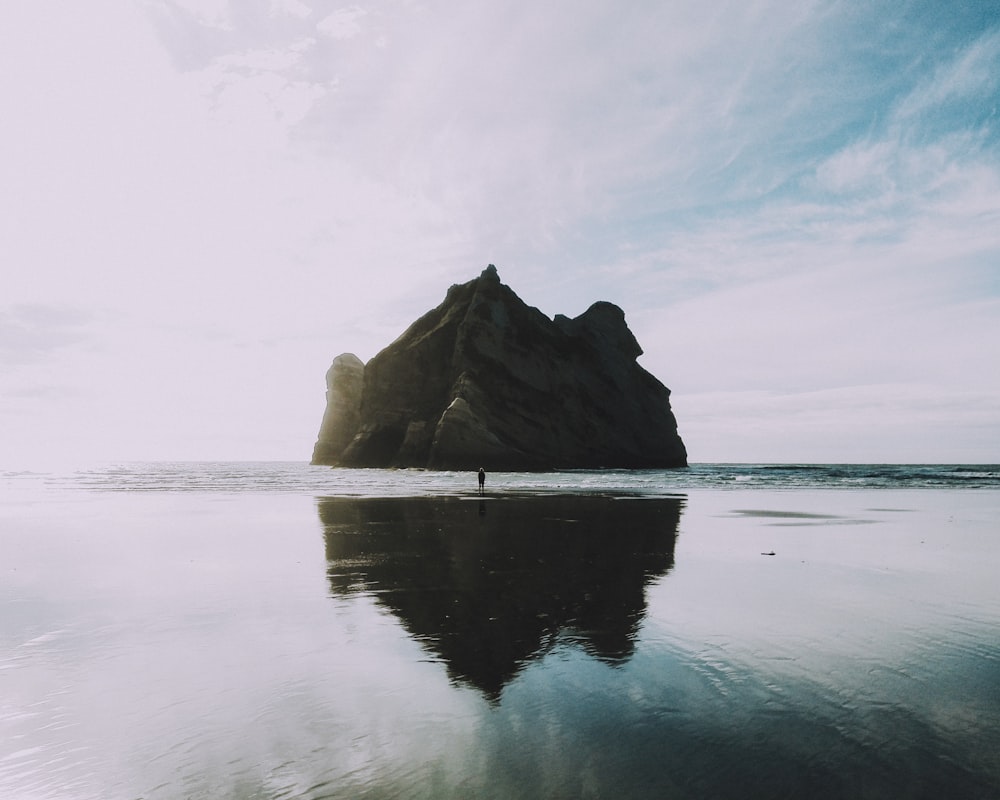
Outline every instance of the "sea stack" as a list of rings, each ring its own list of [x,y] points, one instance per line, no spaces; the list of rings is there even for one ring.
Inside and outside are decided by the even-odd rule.
[[[669,401],[670,391],[635,361],[642,351],[625,322],[623,310],[609,302],[597,302],[577,318],[548,317],[523,302],[509,287],[501,283],[495,267],[490,264],[477,279],[450,288],[441,304],[418,319],[400,337],[365,364],[352,354],[337,356],[327,374],[327,405],[311,463],[347,467],[410,467],[436,469],[538,470],[584,468],[670,468],[687,466],[687,457]]]

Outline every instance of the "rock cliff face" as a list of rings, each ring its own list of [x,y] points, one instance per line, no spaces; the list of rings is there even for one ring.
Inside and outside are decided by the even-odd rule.
[[[416,321],[394,342],[364,365],[352,354],[337,356],[327,375],[327,407],[313,455],[312,463],[356,467],[418,467],[441,469],[534,470],[566,468],[665,468],[686,466],[686,455],[669,402],[669,390],[635,361],[642,352],[617,305],[599,301],[574,320],[558,314],[553,320],[521,301],[490,266],[475,280],[451,287],[443,303]]]

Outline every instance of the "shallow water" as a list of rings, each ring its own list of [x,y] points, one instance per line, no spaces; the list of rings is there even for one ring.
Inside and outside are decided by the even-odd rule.
[[[206,798],[877,797],[1000,797],[1000,592],[995,587],[1000,492],[992,488],[816,488],[793,483],[737,489],[700,484],[680,491],[675,474],[577,473],[544,476],[491,475],[483,499],[465,487],[467,476],[439,473],[313,470],[297,465],[144,466],[57,476],[6,476],[0,521],[0,798]]]

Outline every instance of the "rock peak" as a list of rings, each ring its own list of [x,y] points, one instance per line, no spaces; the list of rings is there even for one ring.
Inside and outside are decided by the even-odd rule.
[[[490,264],[475,280],[452,286],[441,304],[415,321],[399,338],[363,366],[354,357],[338,356],[328,375],[327,409],[313,455],[313,463],[360,467],[410,467],[503,470],[578,468],[660,468],[686,466],[686,455],[669,402],[670,391],[635,361],[642,351],[628,327],[621,307],[601,300],[573,320],[559,314],[554,321],[526,303],[500,281],[495,265]]]

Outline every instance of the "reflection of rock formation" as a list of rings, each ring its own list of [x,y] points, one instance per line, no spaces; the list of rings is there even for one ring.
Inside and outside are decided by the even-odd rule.
[[[595,657],[614,663],[631,655],[637,628],[645,609],[644,588],[650,579],[670,570],[683,500],[675,498],[613,498],[589,495],[539,496],[467,500],[451,497],[395,498],[320,498],[319,514],[324,527],[330,586],[334,593],[368,592],[392,612],[421,644],[444,660],[452,678],[474,685],[493,700],[526,662],[543,654],[561,633],[569,635]]]

